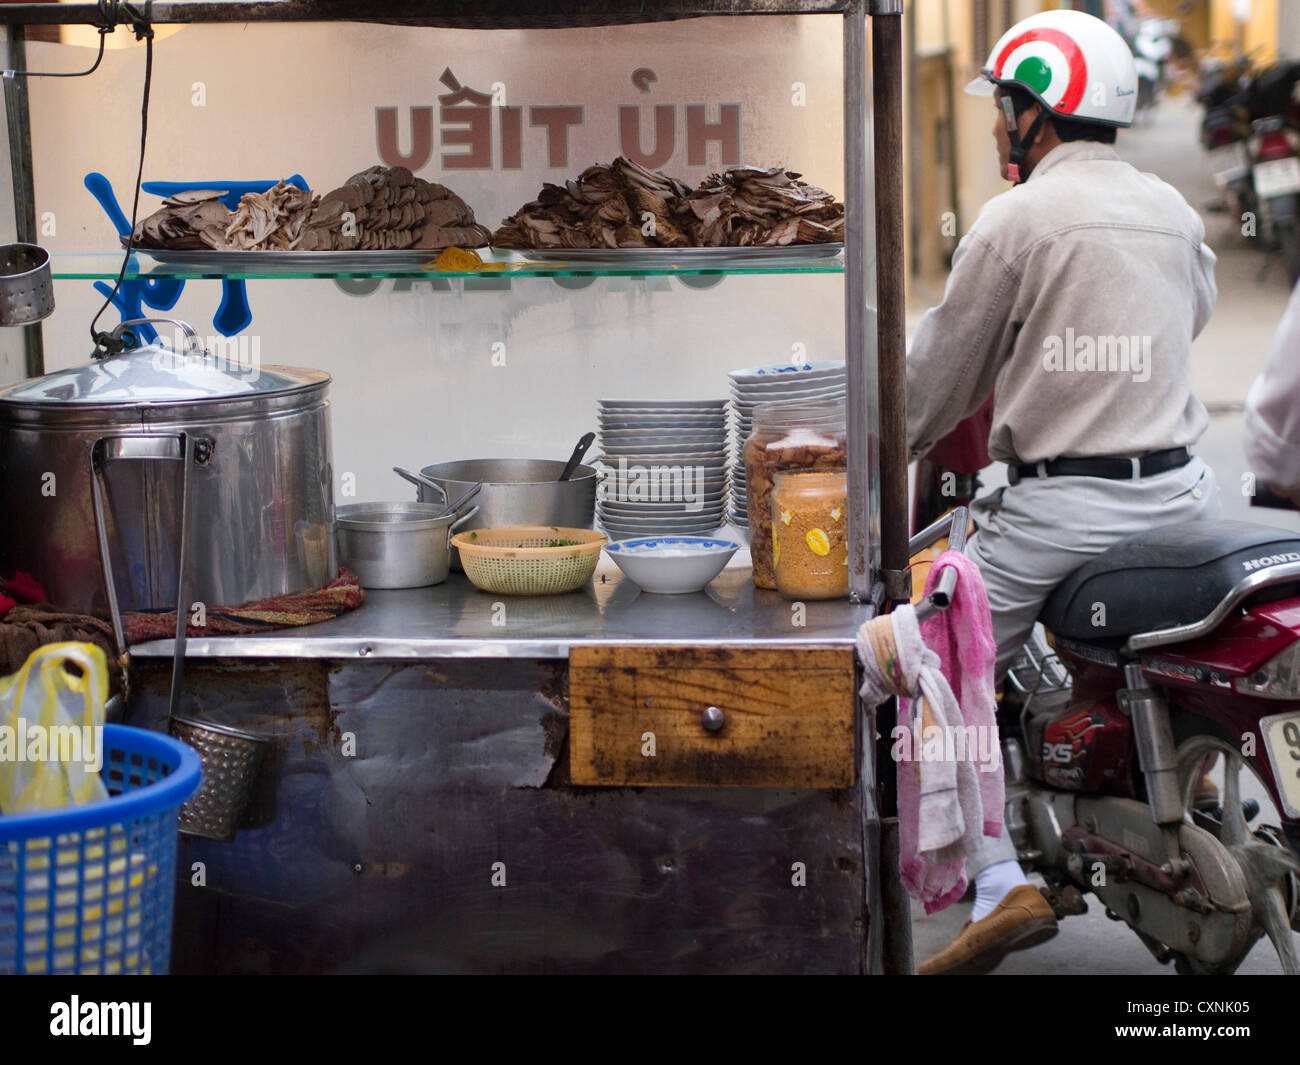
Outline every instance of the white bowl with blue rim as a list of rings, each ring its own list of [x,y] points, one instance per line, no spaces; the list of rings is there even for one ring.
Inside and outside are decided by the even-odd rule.
[[[744,368],[730,371],[728,376],[732,382],[744,384],[777,380],[798,380],[802,382],[831,380],[845,376],[846,366],[845,361],[817,361],[799,365],[788,363]]]
[[[660,594],[684,594],[700,591],[722,571],[741,545],[733,540],[696,536],[654,536],[623,540],[606,545],[605,550],[625,574],[645,592]]]

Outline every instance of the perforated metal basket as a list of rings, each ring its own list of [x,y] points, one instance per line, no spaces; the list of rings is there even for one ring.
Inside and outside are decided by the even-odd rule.
[[[0,326],[12,326],[32,324],[49,316],[55,310],[49,252],[37,245],[22,243],[0,245]]]
[[[264,752],[266,738],[225,726],[176,717],[171,717],[170,734],[190,745],[199,754],[202,766],[202,783],[197,794],[179,808],[179,829],[182,833],[224,841],[232,840],[248,809]]]

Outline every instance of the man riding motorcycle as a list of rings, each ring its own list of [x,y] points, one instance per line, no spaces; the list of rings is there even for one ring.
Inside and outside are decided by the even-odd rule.
[[[1015,186],[987,203],[957,248],[943,301],[922,318],[908,354],[908,429],[910,453],[916,459],[994,396],[989,455],[1008,464],[1008,486],[976,501],[972,509],[979,530],[967,546],[987,585],[1001,678],[1030,634],[1047,597],[1069,574],[1116,542],[1145,529],[1218,517],[1219,490],[1212,470],[1188,451],[1208,427],[1208,414],[1190,388],[1190,344],[1208,321],[1216,295],[1213,254],[1204,243],[1204,224],[1176,189],[1122,161],[1112,146],[1116,129],[1132,124],[1137,83],[1132,55],[1120,36],[1101,20],[1065,9],[1034,15],[1003,35],[968,93],[994,96],[995,135],[1003,177]],[[1011,842],[989,839],[967,865],[977,893],[971,919],[951,945],[919,966],[921,973],[985,972],[1010,952],[1038,944],[1056,934],[1056,916],[1022,873]]]

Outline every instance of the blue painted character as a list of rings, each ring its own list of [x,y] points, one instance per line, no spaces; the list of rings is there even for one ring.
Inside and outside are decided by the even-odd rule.
[[[112,301],[123,321],[150,316],[146,307],[154,311],[167,311],[177,303],[183,290],[185,280],[164,278],[125,278]],[[277,181],[218,181],[183,182],[158,181],[142,183],[143,192],[164,197],[188,190],[222,190],[221,202],[231,210],[235,209],[243,195],[249,192],[263,192],[275,186]],[[250,326],[252,318],[244,279],[223,279],[221,304],[213,318],[213,325],[222,336],[233,336]],[[131,225],[120,207],[107,176],[92,171],[84,178],[84,184],[105,211],[120,236],[127,236]],[[145,325],[134,330],[141,345],[157,341],[157,333],[151,326]],[[305,190],[309,187],[301,175],[295,174],[285,182]],[[113,287],[103,282],[95,282],[94,289],[107,298]]]

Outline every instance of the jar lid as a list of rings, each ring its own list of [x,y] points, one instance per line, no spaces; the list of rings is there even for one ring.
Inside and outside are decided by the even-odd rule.
[[[0,404],[17,403],[28,405],[136,405],[266,397],[330,381],[329,375],[323,371],[276,366],[262,366],[258,357],[240,358],[241,354],[250,354],[247,342],[240,348],[235,337],[229,346],[231,354],[184,354],[162,344],[154,344],[84,365],[62,370],[0,390]]]
[[[774,475],[774,482],[792,486],[792,482],[800,482],[801,486],[810,488],[847,487],[847,467],[832,469],[797,469],[777,470]]]

